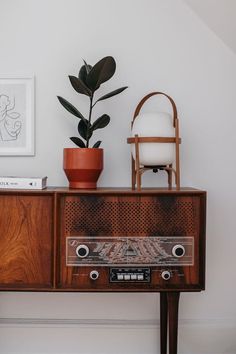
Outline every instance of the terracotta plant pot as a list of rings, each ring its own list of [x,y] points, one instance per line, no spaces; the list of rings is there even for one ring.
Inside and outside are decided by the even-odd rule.
[[[97,148],[65,148],[64,151],[63,167],[66,175],[69,181],[69,187],[79,189],[97,189],[97,181],[103,169],[103,149]]]

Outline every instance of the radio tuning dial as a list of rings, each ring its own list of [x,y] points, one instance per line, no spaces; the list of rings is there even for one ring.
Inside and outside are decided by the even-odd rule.
[[[95,270],[94,270],[90,272],[90,279],[95,280],[97,280],[99,276],[99,272]]]
[[[177,258],[180,258],[184,256],[185,254],[185,250],[184,246],[183,246],[179,244],[177,245],[175,245],[172,249],[172,255]]]
[[[162,271],[161,275],[162,279],[167,280],[169,280],[171,276],[171,273],[168,271]]]
[[[80,245],[76,248],[76,253],[79,258],[83,258],[87,257],[89,253],[89,249],[87,245],[82,245],[84,244]]]

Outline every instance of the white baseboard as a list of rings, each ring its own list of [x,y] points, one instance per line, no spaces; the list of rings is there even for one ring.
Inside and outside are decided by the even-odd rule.
[[[159,354],[159,321],[147,320],[121,320],[99,319],[69,319],[41,318],[2,318],[0,321],[0,353],[3,354]],[[179,324],[179,354],[236,354],[236,321],[223,319],[214,319],[204,320],[180,319]]]

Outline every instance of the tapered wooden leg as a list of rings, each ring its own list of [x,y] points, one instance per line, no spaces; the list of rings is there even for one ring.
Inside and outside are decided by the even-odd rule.
[[[172,164],[171,164],[168,166],[172,169],[169,171],[169,175],[168,178],[169,176],[168,181],[169,185],[169,189],[172,189],[172,175],[173,171],[172,168]]]
[[[180,293],[178,292],[169,292],[167,295],[168,310],[169,334],[169,354],[177,354],[178,333],[178,311],[179,299]]]
[[[137,189],[140,190],[141,190],[141,173],[140,169],[139,152],[138,136],[139,135],[135,134],[135,163],[136,177]]]
[[[135,163],[134,159],[133,158],[132,156],[131,159],[131,171],[132,169],[131,174],[131,181],[133,191],[135,189],[136,179]]]
[[[139,168],[139,171],[137,173],[137,189],[140,190],[141,190],[141,172]]]
[[[167,354],[167,330],[168,316],[168,312],[167,295],[165,292],[161,292],[160,295],[160,353],[163,354]]]
[[[176,189],[179,190],[180,188],[180,170],[179,147],[179,126],[178,119],[175,119],[175,125],[176,143]]]

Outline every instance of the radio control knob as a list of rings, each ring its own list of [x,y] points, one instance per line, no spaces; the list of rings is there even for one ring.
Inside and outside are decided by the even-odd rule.
[[[94,270],[90,272],[90,279],[95,280],[97,280],[99,276],[99,272],[95,270]]]
[[[162,271],[161,276],[164,280],[169,280],[171,276],[171,273],[168,271]]]
[[[177,245],[175,245],[172,249],[172,255],[177,258],[180,258],[184,256],[185,254],[185,250],[184,246],[183,246],[179,244]]]
[[[79,245],[76,249],[76,253],[79,258],[83,258],[87,257],[89,253],[89,249],[87,245]]]

